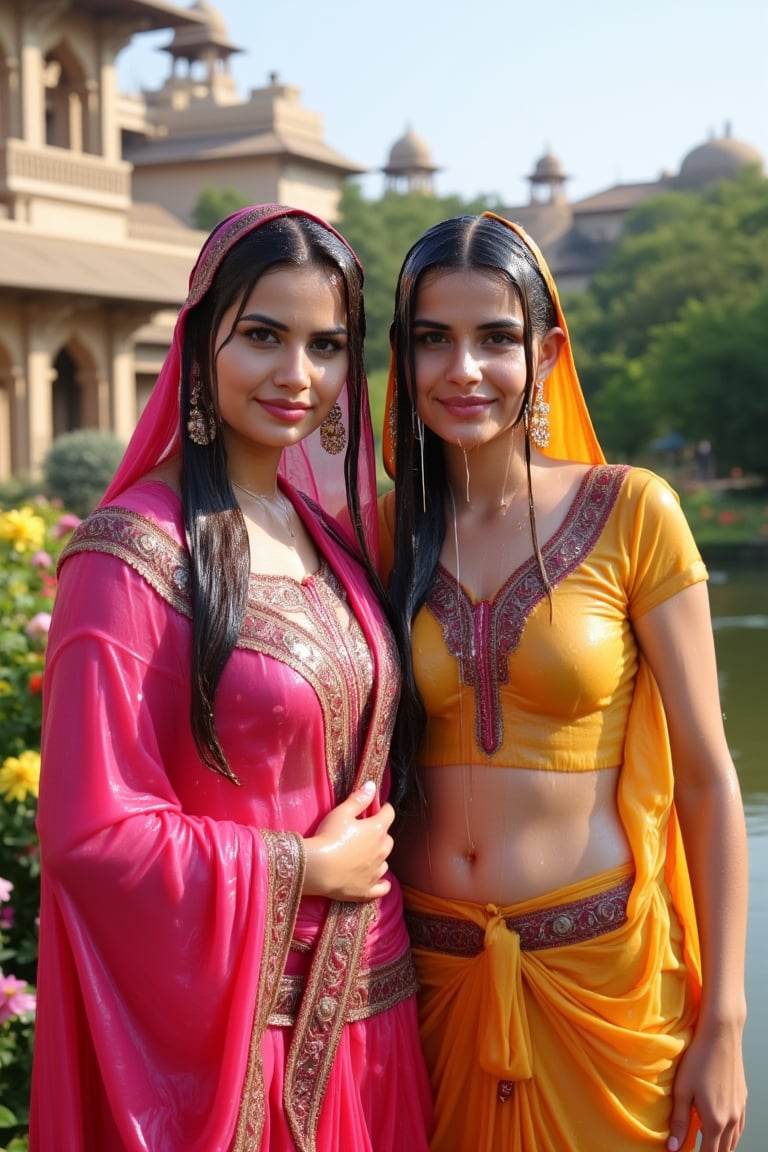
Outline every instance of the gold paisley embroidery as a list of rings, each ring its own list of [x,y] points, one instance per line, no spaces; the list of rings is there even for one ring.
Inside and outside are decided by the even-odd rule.
[[[261,1049],[261,1041],[280,989],[280,981],[289,947],[301,895],[305,863],[302,838],[292,833],[279,833],[266,830],[260,833],[268,854],[268,888],[266,900],[267,912],[258,994],[234,1143],[231,1152],[256,1152],[261,1142],[265,1116],[265,1098]]]

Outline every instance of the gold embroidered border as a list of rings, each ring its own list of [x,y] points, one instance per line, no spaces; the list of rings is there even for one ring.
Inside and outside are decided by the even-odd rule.
[[[375,903],[353,904],[334,901],[330,906],[312,961],[288,1056],[284,1092],[286,1114],[299,1152],[317,1152],[316,1137],[318,1117],[343,1026],[348,1016],[356,985],[365,938],[375,914]],[[371,650],[375,660],[374,691],[368,735],[355,781],[356,787],[370,779],[380,788],[387,762],[399,688],[399,670],[395,648],[390,634],[378,623],[379,641]]]
[[[475,691],[475,738],[478,745],[488,756],[497,752],[504,737],[502,708],[500,702],[500,685],[508,683],[510,654],[517,650],[527,619],[547,594],[536,557],[532,556],[511,574],[490,600],[473,601],[462,586],[439,564],[425,605],[440,625],[447,649],[458,662],[462,683]],[[629,467],[625,465],[593,466],[585,475],[563,523],[540,551],[553,589],[581,565],[595,546],[614,507]]]
[[[386,964],[367,969],[362,969],[358,974],[351,992],[345,1023],[367,1019],[391,1008],[416,993],[418,985],[409,948],[401,956]],[[303,975],[284,975],[280,981],[280,985],[274,1008],[268,1020],[268,1026],[294,1027],[299,1012],[307,981]]]
[[[121,560],[132,568],[167,602],[181,614],[191,617],[191,596],[187,555],[177,542],[150,519],[131,510],[114,506],[93,513],[78,527],[62,552],[58,562],[59,572],[65,560],[74,554],[90,551],[105,553]]]
[[[261,1048],[262,1037],[280,989],[280,978],[284,968],[301,896],[305,864],[303,841],[297,834],[265,830],[260,833],[267,850],[269,874],[264,944],[249,1052],[232,1152],[256,1152],[260,1145],[265,1119],[265,1097]]]

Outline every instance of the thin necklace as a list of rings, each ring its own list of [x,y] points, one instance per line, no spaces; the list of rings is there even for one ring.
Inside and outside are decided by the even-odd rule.
[[[255,492],[231,479],[232,486],[245,493],[258,503],[265,507],[269,513],[276,516],[288,533],[291,539],[295,541],[296,537],[292,524],[294,509],[292,504],[281,490],[276,488],[273,494],[269,495]]]

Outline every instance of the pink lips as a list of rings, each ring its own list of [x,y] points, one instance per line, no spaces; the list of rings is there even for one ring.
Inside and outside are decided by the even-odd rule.
[[[268,401],[262,399],[258,401],[265,410],[276,419],[290,423],[300,422],[308,410],[308,406],[304,405],[299,405],[288,402],[278,400]]]
[[[492,400],[482,397],[466,397],[456,396],[443,399],[440,402],[448,413],[461,417],[469,417],[484,412],[491,406]]]

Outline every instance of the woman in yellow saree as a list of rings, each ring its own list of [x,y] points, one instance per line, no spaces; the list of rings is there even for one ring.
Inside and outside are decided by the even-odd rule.
[[[743,1131],[746,1093],[741,1050],[746,892],[746,838],[738,785],[722,726],[704,566],[673,491],[644,469],[605,464],[584,403],[555,286],[537,246],[518,226],[486,213],[446,221],[427,232],[408,253],[398,282],[384,454],[396,487],[380,504],[382,556],[405,647],[411,645],[394,751],[416,766],[398,830],[393,866],[402,882],[420,986],[420,1025],[437,1108],[432,1152],[635,1152],[648,1148],[692,1149],[701,1130],[701,1152],[733,1152]]]

